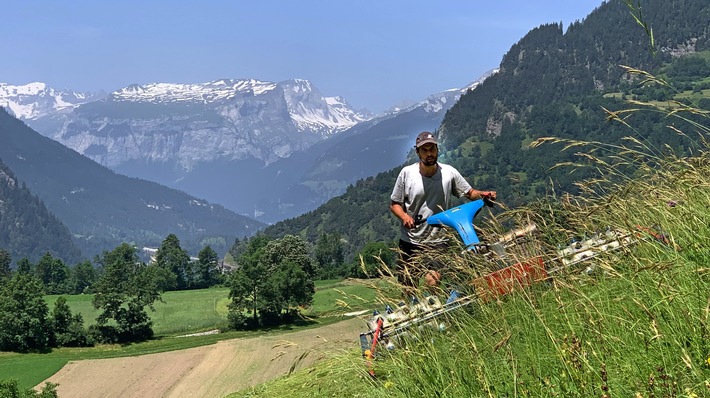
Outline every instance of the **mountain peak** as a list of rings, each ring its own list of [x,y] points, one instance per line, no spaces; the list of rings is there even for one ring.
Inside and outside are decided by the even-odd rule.
[[[115,101],[149,102],[158,103],[192,102],[205,103],[211,103],[226,100],[241,94],[247,94],[260,95],[277,87],[274,83],[251,79],[221,79],[205,83],[150,83],[142,85],[134,84],[111,93],[110,98]]]
[[[333,97],[325,97],[320,92],[309,80],[299,79],[291,79],[277,83],[283,88],[285,98],[288,105],[289,113],[299,131],[317,131],[322,138],[344,130],[371,118],[371,115],[356,111],[349,105],[345,99],[339,96]]]
[[[6,83],[0,83],[0,98],[8,95],[36,95],[41,92],[46,90],[47,87],[45,83],[39,82],[33,82],[23,85],[10,85]]]
[[[308,92],[313,91],[314,88],[309,80],[296,78],[295,79],[291,79],[280,82],[279,85],[284,86],[292,87],[293,91],[301,91]]]
[[[86,93],[82,93],[67,89],[59,90],[50,87],[42,82],[33,82],[22,85],[12,85],[5,83],[0,83],[0,106],[7,108],[12,115],[25,120],[35,119],[59,112],[65,112],[70,110],[79,105],[99,97],[99,94]]]

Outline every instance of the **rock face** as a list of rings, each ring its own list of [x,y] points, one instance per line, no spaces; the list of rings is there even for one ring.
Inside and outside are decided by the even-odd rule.
[[[45,135],[110,168],[117,168],[124,164],[136,161],[169,165],[180,170],[189,171],[199,163],[248,159],[257,159],[267,164],[286,157],[334,134],[369,119],[370,115],[354,111],[341,97],[324,97],[307,80],[290,80],[278,83],[252,80],[219,80],[202,84],[183,84],[161,83],[128,86],[97,101],[90,101],[90,96],[73,95],[71,102],[64,99],[70,95],[46,88],[42,83],[25,86],[1,86],[6,94],[2,97],[14,114]]]

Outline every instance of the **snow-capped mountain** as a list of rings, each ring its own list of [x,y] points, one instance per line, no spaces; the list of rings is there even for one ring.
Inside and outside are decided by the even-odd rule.
[[[134,84],[111,93],[109,100],[118,101],[153,103],[213,103],[228,100],[238,93],[248,92],[258,95],[276,88],[276,83],[254,80],[233,80],[223,79],[201,84],[156,83],[141,85]]]
[[[396,114],[411,111],[418,108],[422,108],[429,113],[436,113],[451,108],[456,101],[460,98],[460,96],[470,90],[474,89],[489,77],[498,72],[498,69],[494,69],[485,73],[478,79],[461,88],[455,88],[431,95],[424,100],[412,104],[407,106],[397,106],[390,109],[385,112],[385,115]]]
[[[309,81],[300,79],[293,79],[278,83],[283,88],[290,115],[294,123],[300,131],[318,131],[324,138],[340,131],[344,130],[373,116],[367,111],[362,112],[354,111],[351,105],[343,98],[339,96],[333,97],[323,97],[317,88],[313,87]]]
[[[54,115],[23,118],[31,127],[121,174],[153,181],[180,190],[266,222],[272,222],[302,214],[340,193],[357,180],[390,169],[405,161],[411,149],[413,139],[420,131],[437,129],[446,113],[464,92],[475,87],[495,71],[491,71],[464,88],[447,90],[410,105],[396,107],[374,118],[368,111],[356,111],[342,97],[325,97],[307,80],[294,79],[276,83],[251,79],[225,79],[199,84],[159,83],[129,86],[113,92],[101,100],[80,104],[59,118]]]
[[[307,80],[290,80],[278,83],[249,79],[223,79],[206,83],[192,84],[158,83],[129,86],[113,92],[99,101],[86,102],[73,107],[60,118],[49,119],[46,113],[22,113],[19,117],[41,133],[48,136],[104,165],[115,169],[136,164],[147,164],[188,171],[202,163],[239,160],[256,159],[267,164],[306,148],[319,141],[370,118],[369,114],[356,111],[339,97],[325,97]]]
[[[79,105],[97,99],[102,94],[81,93],[70,89],[60,90],[49,87],[44,83],[37,82],[21,85],[11,85],[4,83],[0,83],[0,107],[6,108],[10,114],[22,120],[32,120],[59,113],[65,113],[69,112]]]

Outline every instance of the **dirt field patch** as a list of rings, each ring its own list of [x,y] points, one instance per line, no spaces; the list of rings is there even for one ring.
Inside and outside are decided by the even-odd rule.
[[[330,353],[358,347],[358,334],[367,328],[361,318],[353,318],[320,328],[256,338],[227,340],[213,345],[185,350],[131,357],[70,362],[54,375],[45,381],[59,384],[57,391],[61,398],[130,397],[150,398],[155,397],[222,397],[230,393],[274,379],[287,374],[292,370],[297,370],[310,366]]]

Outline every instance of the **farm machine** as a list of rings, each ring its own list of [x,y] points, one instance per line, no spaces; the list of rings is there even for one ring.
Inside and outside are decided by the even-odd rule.
[[[430,225],[449,228],[457,233],[465,247],[463,254],[477,256],[477,261],[486,272],[467,281],[463,289],[454,287],[445,301],[434,294],[411,298],[409,303],[402,301],[395,305],[386,305],[382,311],[375,310],[367,321],[368,331],[360,333],[360,343],[363,356],[369,361],[374,360],[377,350],[381,347],[391,350],[403,343],[407,336],[416,329],[427,328],[442,330],[446,327],[446,318],[457,311],[476,304],[485,303],[531,285],[548,281],[558,272],[577,266],[583,266],[602,253],[626,247],[635,243],[641,235],[615,230],[608,230],[589,237],[571,242],[568,246],[559,248],[546,255],[540,243],[536,224],[529,224],[502,235],[494,242],[480,242],[473,220],[487,202],[479,199],[436,214],[424,220]],[[591,265],[587,265],[582,272],[592,270]],[[369,372],[375,376],[371,366]]]

